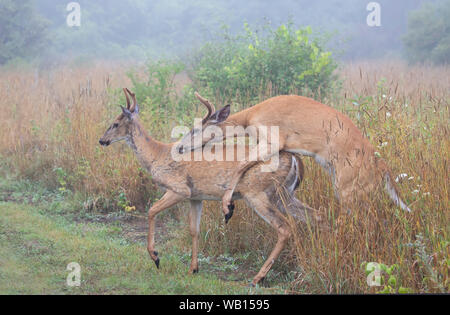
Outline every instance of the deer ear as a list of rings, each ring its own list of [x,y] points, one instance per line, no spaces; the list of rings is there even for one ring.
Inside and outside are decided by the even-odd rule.
[[[219,110],[214,113],[209,120],[210,122],[215,123],[220,123],[226,120],[230,114],[230,105],[226,105],[226,106]]]
[[[120,106],[125,117],[129,118],[130,120],[132,115],[132,114],[129,109],[122,106]]]

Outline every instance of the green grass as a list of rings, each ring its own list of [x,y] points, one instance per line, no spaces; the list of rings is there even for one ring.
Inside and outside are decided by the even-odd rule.
[[[120,230],[117,226],[97,223],[73,223],[65,217],[45,214],[45,210],[35,206],[12,202],[0,202],[0,294],[234,294],[265,293],[260,289],[249,291],[246,282],[229,282],[220,280],[212,274],[187,275],[188,266],[183,261],[183,255],[174,249],[165,249],[161,254],[161,269],[157,270],[148,256],[144,245],[131,243],[121,235]],[[69,262],[78,262],[81,267],[81,287],[68,287],[65,282],[69,273],[66,269]]]

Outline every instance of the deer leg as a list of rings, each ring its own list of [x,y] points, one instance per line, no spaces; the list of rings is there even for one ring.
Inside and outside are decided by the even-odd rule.
[[[276,244],[268,258],[252,281],[250,286],[255,286],[256,284],[264,279],[286,244],[291,235],[291,231],[287,222],[283,216],[276,210],[276,206],[272,204],[267,196],[264,192],[261,192],[250,196],[245,196],[246,201],[260,217],[277,230],[278,239]]]
[[[192,239],[192,252],[191,265],[189,271],[190,274],[198,273],[199,268],[198,267],[198,249],[199,241],[200,223],[202,211],[202,201],[190,201],[191,207],[189,215],[190,227],[190,232]]]
[[[242,176],[245,172],[247,170],[259,162],[255,161],[242,161],[238,166],[238,167],[233,173],[232,177],[224,194],[222,198],[222,205],[223,211],[225,218],[226,225],[231,218],[234,210],[234,205],[232,202],[232,197],[235,188],[239,182]]]
[[[314,225],[322,220],[321,216],[317,210],[303,203],[299,200],[293,195],[288,195],[284,197],[285,199],[284,201],[279,199],[274,202],[277,206],[279,211],[283,213],[287,213],[292,216],[296,220],[305,223],[309,222]]]
[[[228,223],[229,219],[232,217],[233,213],[234,206],[231,202],[232,196],[234,192],[235,188],[239,182],[243,174],[250,168],[255,165],[260,161],[265,161],[275,155],[279,153],[279,149],[274,152],[272,149],[269,153],[268,147],[272,148],[273,147],[265,138],[261,138],[258,146],[250,148],[249,154],[247,159],[239,163],[238,166],[233,173],[231,179],[225,192],[222,198],[222,206],[223,212],[225,216],[225,223]],[[277,148],[281,148],[280,143],[278,143]]]
[[[148,222],[149,226],[148,235],[148,245],[147,249],[152,259],[155,263],[158,269],[159,267],[159,262],[158,253],[155,249],[154,235],[155,231],[155,218],[158,213],[172,206],[187,198],[172,191],[167,191],[160,200],[153,205],[148,212]]]

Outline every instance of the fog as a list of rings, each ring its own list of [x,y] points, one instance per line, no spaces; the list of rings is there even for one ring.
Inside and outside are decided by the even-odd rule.
[[[79,8],[73,6],[67,10],[68,1],[40,0],[30,2],[39,16],[37,24],[46,30],[41,40],[44,44],[37,53],[48,58],[69,57],[81,57],[140,59],[155,56],[182,56],[206,41],[220,40],[225,28],[232,34],[242,32],[244,23],[248,22],[252,26],[257,27],[269,23],[274,26],[291,21],[297,26],[311,26],[315,34],[328,34],[331,39],[328,44],[338,58],[347,59],[394,58],[402,56],[402,37],[406,30],[408,12],[431,0],[379,0],[379,25],[368,25],[367,19],[371,11],[367,10],[368,0],[281,0],[277,1],[269,0],[150,0],[78,0]],[[2,0],[4,6],[12,5],[13,0]],[[17,26],[28,23],[26,16]],[[40,29],[36,25],[33,30]]]

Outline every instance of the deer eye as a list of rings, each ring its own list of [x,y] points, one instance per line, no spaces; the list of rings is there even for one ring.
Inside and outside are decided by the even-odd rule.
[[[114,123],[113,126],[113,128],[117,128],[118,127],[118,123]]]

